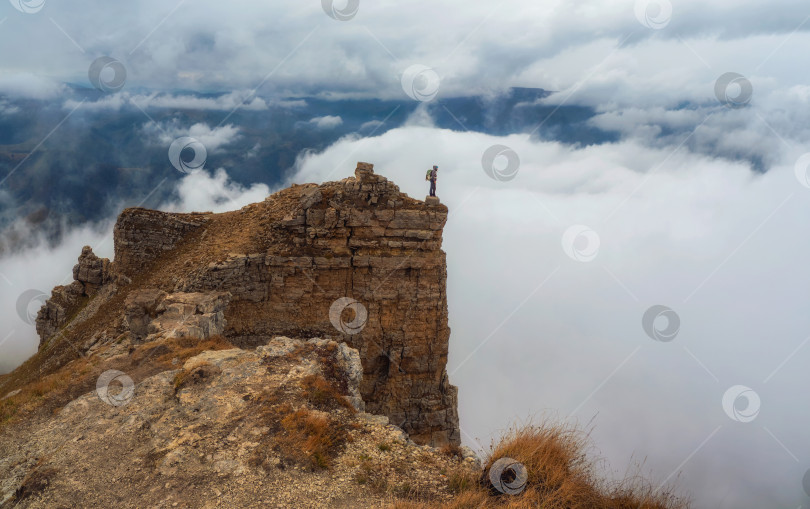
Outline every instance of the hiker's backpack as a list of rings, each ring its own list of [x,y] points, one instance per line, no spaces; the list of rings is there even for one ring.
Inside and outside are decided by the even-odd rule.
[[[425,178],[425,180],[430,180],[432,169],[428,169]]]

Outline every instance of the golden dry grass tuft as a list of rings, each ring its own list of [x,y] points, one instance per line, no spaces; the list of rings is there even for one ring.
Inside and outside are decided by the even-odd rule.
[[[527,426],[509,430],[493,448],[485,464],[484,474],[478,479],[468,471],[460,470],[449,473],[448,480],[451,489],[456,495],[452,501],[441,503],[420,503],[401,501],[395,504],[395,509],[431,509],[440,507],[451,509],[481,508],[492,507],[515,509],[541,508],[546,509],[688,509],[689,501],[674,495],[670,489],[659,490],[643,479],[636,477],[615,483],[604,481],[597,476],[594,461],[585,456],[589,441],[588,435],[572,426],[547,421],[538,426]],[[505,457],[511,458],[525,465],[528,475],[526,489],[519,495],[503,495],[490,487],[486,476],[494,461]]]
[[[367,456],[361,455],[360,467],[356,473],[354,479],[357,484],[367,486],[375,493],[381,495],[386,493],[389,488],[388,476],[383,471],[379,464],[373,461]]]
[[[445,455],[458,458],[460,459],[464,457],[462,453],[459,445],[455,444],[448,444],[440,448],[440,452]]]
[[[325,469],[330,467],[330,461],[334,452],[344,441],[340,427],[335,424],[328,414],[317,413],[305,408],[301,408],[284,417],[281,422],[286,432],[286,442],[290,445],[292,450],[300,451],[307,456],[314,468]]]
[[[345,408],[351,413],[357,413],[354,408],[333,383],[318,375],[307,375],[302,379],[301,384],[304,390],[304,395],[308,402],[316,408],[320,410],[328,410],[339,407]]]
[[[249,459],[251,466],[259,466],[269,471],[275,468],[283,468],[287,464],[296,464],[308,467],[313,470],[330,469],[334,458],[344,449],[344,445],[352,440],[349,430],[348,420],[349,412],[340,410],[328,412],[302,406],[296,408],[289,402],[296,400],[293,394],[273,392],[260,394],[254,401],[253,415],[268,427],[268,432]]]

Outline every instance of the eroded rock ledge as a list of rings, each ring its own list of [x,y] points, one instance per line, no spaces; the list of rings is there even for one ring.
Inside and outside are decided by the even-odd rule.
[[[342,341],[359,352],[363,374],[358,389],[368,412],[385,415],[416,442],[436,446],[460,443],[457,408],[457,388],[449,383],[446,368],[449,334],[446,293],[446,259],[440,245],[448,207],[412,199],[386,178],[375,173],[371,164],[358,162],[354,177],[321,184],[294,185],[238,211],[220,214],[204,213],[182,214],[135,208],[123,210],[114,229],[115,262],[97,258],[88,247],[83,250],[71,286],[57,287],[36,321],[44,345],[87,301],[123,293],[127,295],[109,319],[81,333],[98,341],[137,342],[173,334],[203,337],[221,334],[240,347],[251,348],[267,343],[273,336],[318,336]],[[96,307],[78,314],[87,323]],[[348,309],[336,309],[334,305],[349,302]]]

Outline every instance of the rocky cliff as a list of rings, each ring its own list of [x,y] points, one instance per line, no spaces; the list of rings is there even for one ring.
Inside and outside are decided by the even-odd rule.
[[[0,376],[0,509],[88,507],[261,507],[328,508],[531,507],[672,509],[690,506],[667,491],[636,479],[600,482],[585,455],[586,442],[573,428],[555,423],[515,428],[493,449],[483,468],[473,451],[459,444],[456,388],[449,384],[446,371],[448,339],[445,256],[440,246],[448,209],[435,199],[413,200],[363,162],[353,176],[337,182],[293,186],[234,212],[178,214],[136,208],[124,210],[114,228],[115,261],[97,257],[89,246],[82,250],[69,285],[56,287],[37,317],[40,351],[11,374]]]
[[[450,384],[446,370],[449,334],[447,311],[445,255],[440,246],[448,208],[434,200],[427,203],[407,197],[395,184],[374,172],[372,164],[358,163],[354,177],[321,184],[294,185],[235,212],[178,214],[135,208],[123,210],[114,228],[115,260],[98,259],[87,246],[78,260],[72,285],[56,288],[36,320],[43,353],[66,343],[83,355],[110,344],[129,349],[141,343],[176,337],[206,338],[221,335],[234,345],[251,350],[277,336],[332,338],[359,351],[363,374],[358,390],[368,412],[385,415],[418,443],[436,446],[460,444],[456,387]],[[64,363],[53,359],[53,367]]]

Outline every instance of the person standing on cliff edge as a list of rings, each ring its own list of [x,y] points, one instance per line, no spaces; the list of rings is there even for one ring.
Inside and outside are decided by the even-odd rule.
[[[430,188],[429,195],[435,197],[436,186],[438,166],[434,165],[432,169],[427,172],[426,179],[430,181]]]

